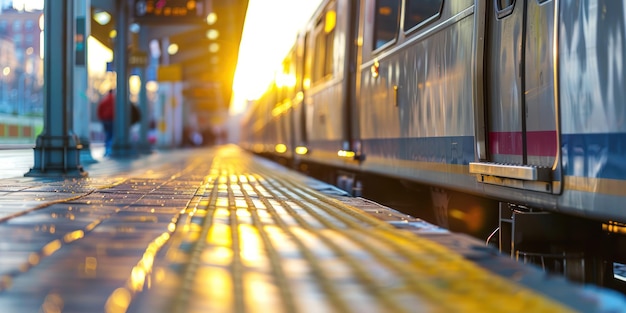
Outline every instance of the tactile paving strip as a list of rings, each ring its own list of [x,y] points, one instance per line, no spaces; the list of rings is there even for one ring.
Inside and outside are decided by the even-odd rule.
[[[160,265],[165,272],[175,272],[170,276],[166,273],[161,277],[181,277],[179,283],[172,288],[178,291],[171,306],[162,309],[168,312],[309,312],[568,312],[569,308],[482,269],[450,250],[431,241],[392,227],[352,207],[303,186],[288,172],[268,169],[234,148],[221,150],[213,161],[210,172],[179,220],[167,254],[167,265]]]

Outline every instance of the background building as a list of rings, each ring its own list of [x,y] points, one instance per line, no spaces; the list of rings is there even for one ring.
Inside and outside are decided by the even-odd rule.
[[[43,37],[42,30],[43,14],[42,10],[34,10],[26,11],[26,6],[14,8],[14,1],[0,0],[0,143],[33,143],[43,127],[43,54],[41,41]]]

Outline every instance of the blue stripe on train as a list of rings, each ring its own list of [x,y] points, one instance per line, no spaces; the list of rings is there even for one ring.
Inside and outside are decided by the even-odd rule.
[[[561,137],[561,147],[563,166],[565,175],[597,178],[626,180],[626,133],[605,133],[603,134],[563,134]]]

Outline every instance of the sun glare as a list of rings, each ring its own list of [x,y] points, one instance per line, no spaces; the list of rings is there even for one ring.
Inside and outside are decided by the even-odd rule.
[[[13,8],[17,10],[33,11],[34,10],[43,10],[43,0],[13,0]]]
[[[237,114],[244,110],[247,101],[256,99],[265,91],[273,78],[282,60],[286,55],[295,40],[297,34],[319,5],[320,0],[250,0],[245,20],[237,66],[234,79],[233,91],[234,95],[230,108],[232,114]]]
[[[106,63],[113,60],[113,52],[93,37],[91,35],[88,39],[88,61],[89,71],[92,73],[96,73],[99,75],[104,75],[106,72]]]

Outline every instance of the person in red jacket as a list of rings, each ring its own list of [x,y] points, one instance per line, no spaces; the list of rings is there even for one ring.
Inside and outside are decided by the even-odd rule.
[[[98,117],[102,123],[105,135],[105,156],[110,156],[113,139],[113,120],[115,113],[115,102],[114,91],[111,89],[104,98],[100,101],[98,105],[97,110]]]

